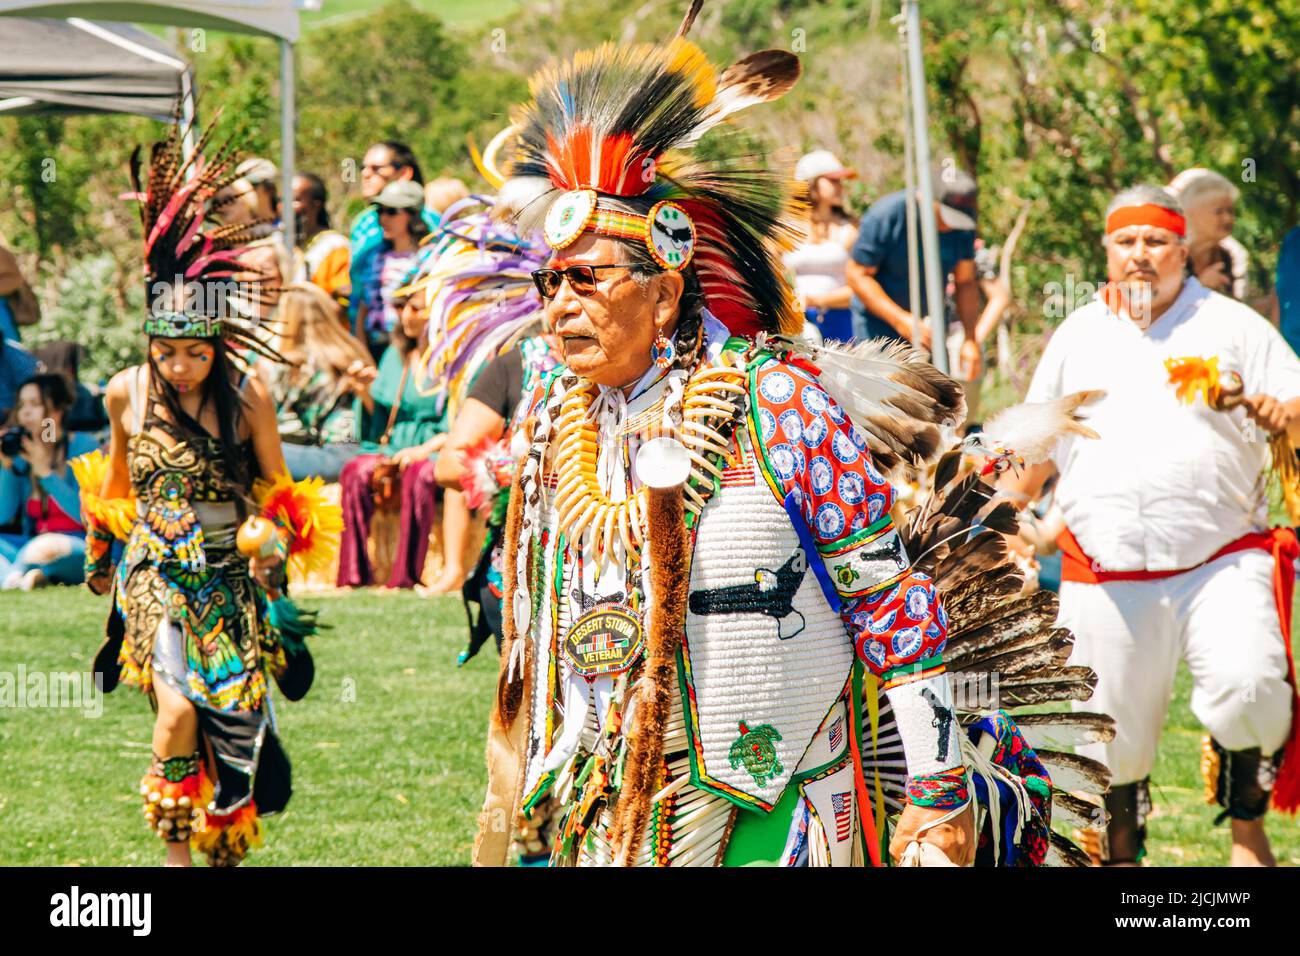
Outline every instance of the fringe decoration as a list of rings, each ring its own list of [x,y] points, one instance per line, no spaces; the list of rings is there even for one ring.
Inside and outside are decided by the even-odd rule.
[[[279,632],[282,644],[290,653],[299,653],[305,649],[305,639],[316,634],[320,628],[316,612],[300,608],[286,596],[282,596],[268,605],[267,619],[270,626]]]
[[[102,450],[96,450],[71,459],[69,463],[80,489],[84,525],[88,527],[94,524],[107,529],[117,538],[124,542],[128,540],[137,515],[136,499],[134,495],[122,498],[102,498],[100,492],[108,473],[109,460]]]
[[[209,812],[205,814],[204,828],[197,829],[191,839],[191,847],[207,855],[210,867],[236,867],[251,850],[262,847],[264,842],[264,828],[254,802],[250,801],[227,816]],[[211,784],[207,780],[205,774],[205,782],[210,791]]]
[[[476,866],[505,866],[513,832],[520,833],[526,830],[517,811],[521,803],[526,763],[524,747],[527,722],[515,719],[525,704],[532,660],[524,643],[524,666],[512,672],[511,664],[518,642],[527,640],[527,633],[519,633],[511,607],[519,583],[515,571],[524,500],[523,469],[518,467],[512,484],[503,536],[504,580],[505,587],[502,622],[503,634],[496,701],[490,715],[486,745],[487,786],[472,852],[472,863]],[[530,420],[523,425],[525,434],[531,436],[534,422]]]
[[[520,634],[516,627],[514,615],[511,611],[518,586],[517,573],[518,550],[517,546],[524,500],[524,493],[522,488],[523,470],[519,469],[512,484],[503,536],[503,574],[504,588],[502,623],[503,634],[498,682],[495,718],[507,729],[513,724],[519,712],[525,677],[523,673],[511,674],[507,663],[514,657],[516,641],[527,640],[527,634]]]
[[[653,601],[648,609],[646,659],[633,721],[627,740],[628,756],[612,834],[616,866],[630,866],[636,861],[649,817],[651,795],[657,790],[665,730],[676,688],[676,655],[681,645],[687,601],[689,544],[684,524],[684,499],[681,485],[667,489],[648,488],[647,527],[650,584]]]

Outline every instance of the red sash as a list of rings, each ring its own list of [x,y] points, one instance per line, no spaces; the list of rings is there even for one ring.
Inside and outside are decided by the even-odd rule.
[[[1291,640],[1291,613],[1295,576],[1295,561],[1300,552],[1300,545],[1291,527],[1279,527],[1267,532],[1249,533],[1225,546],[1193,568],[1162,571],[1103,571],[1085,554],[1067,527],[1056,540],[1062,553],[1062,582],[1097,583],[1162,579],[1193,570],[1226,555],[1250,549],[1260,549],[1270,552],[1274,559],[1273,592],[1288,661],[1288,682],[1292,690],[1292,723],[1273,793],[1273,806],[1280,810],[1293,813],[1300,809],[1300,705]]]

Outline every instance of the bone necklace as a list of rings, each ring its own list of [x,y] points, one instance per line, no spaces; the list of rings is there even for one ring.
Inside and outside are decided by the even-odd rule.
[[[637,564],[645,541],[646,488],[641,487],[621,501],[613,501],[601,488],[597,473],[599,454],[599,425],[589,414],[598,392],[596,385],[584,384],[569,390],[562,401],[557,422],[553,461],[557,462],[557,489],[555,501],[559,529],[570,543],[589,533],[588,546],[593,559],[599,562],[612,558],[617,540],[630,563]],[[664,407],[663,424],[685,448],[692,464],[690,476],[684,485],[687,511],[698,516],[707,499],[697,486],[708,492],[723,473],[705,454],[729,457],[729,439],[718,430],[738,415],[732,397],[745,395],[745,367],[738,353],[724,352],[716,365],[701,367],[692,375],[683,390],[680,409]]]

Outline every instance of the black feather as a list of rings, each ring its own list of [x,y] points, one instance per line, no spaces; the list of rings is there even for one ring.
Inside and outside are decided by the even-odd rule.
[[[955,479],[961,464],[962,454],[961,449],[953,449],[944,453],[935,466],[933,482],[933,488],[944,489]]]
[[[1049,840],[1053,849],[1059,856],[1064,865],[1074,867],[1091,867],[1091,860],[1088,855],[1070,840],[1052,829],[1049,833]]]
[[[1059,669],[1054,675],[1039,677],[1015,677],[999,683],[999,702],[1003,708],[1040,705],[1068,701],[1085,701],[1091,697],[1098,677],[1091,668],[1080,666],[1068,666]]]
[[[1052,805],[1055,819],[1080,828],[1101,828],[1107,824],[1109,816],[1104,808],[1065,791],[1054,789],[1052,795]]]

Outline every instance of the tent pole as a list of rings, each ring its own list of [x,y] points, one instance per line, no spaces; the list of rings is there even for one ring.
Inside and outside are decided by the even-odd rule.
[[[281,67],[281,217],[284,239],[291,261],[294,257],[296,242],[296,223],[293,211],[293,181],[295,173],[295,104],[294,53],[292,44],[288,40],[280,39]],[[292,281],[293,276],[283,277],[286,282]]]
[[[907,59],[907,32],[905,23],[901,15],[898,19],[899,45],[903,102],[903,133],[905,152],[906,227],[907,233],[909,300],[912,320],[911,327],[911,341],[914,347],[919,347],[921,315],[920,302],[919,256],[917,230],[916,170],[914,156],[914,145],[911,121]]]
[[[941,268],[936,217],[934,210],[934,191],[930,176],[931,155],[928,132],[928,111],[922,49],[919,0],[903,0],[903,9],[906,19],[908,55],[908,71],[911,89],[912,124],[915,141],[916,175],[919,187],[922,212],[920,218],[925,277],[926,302],[931,321],[932,362],[941,372],[948,373],[949,365],[946,345],[943,288],[945,278],[940,275]]]

